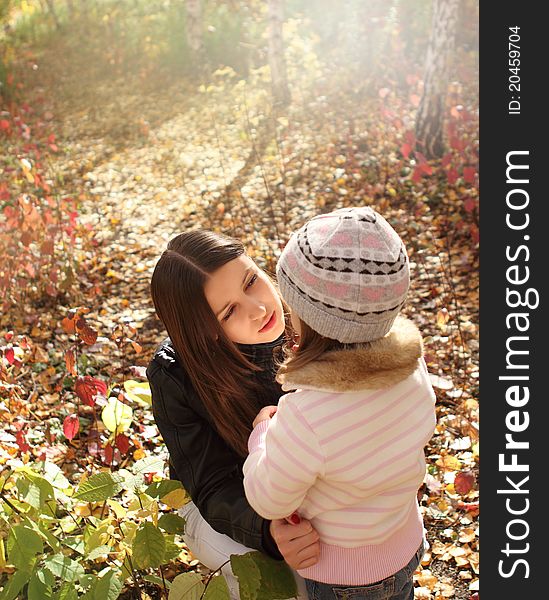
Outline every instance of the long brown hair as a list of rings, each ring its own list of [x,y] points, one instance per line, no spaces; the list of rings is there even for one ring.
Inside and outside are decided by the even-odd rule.
[[[353,348],[365,344],[344,343],[323,336],[314,330],[301,319],[294,315],[293,318],[298,318],[300,327],[299,344],[287,344],[284,349],[284,356],[283,360],[279,365],[278,374],[284,374],[289,373],[297,370],[309,363],[320,359],[324,353],[335,350],[341,350]]]
[[[209,275],[230,261],[244,254],[245,250],[241,242],[220,234],[204,230],[193,230],[181,234],[172,239],[156,265],[151,279],[151,294],[158,317],[163,323],[174,346],[176,353],[194,388],[210,415],[219,434],[241,456],[247,455],[247,441],[252,428],[252,422],[261,407],[258,402],[258,386],[250,376],[251,372],[261,370],[246,358],[226,335],[206,300],[204,286]]]

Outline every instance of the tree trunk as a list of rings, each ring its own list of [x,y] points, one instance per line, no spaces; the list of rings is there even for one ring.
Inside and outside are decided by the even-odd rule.
[[[445,105],[448,82],[448,68],[449,58],[453,50],[459,0],[434,0],[434,9],[430,40],[427,53],[423,95],[418,110],[416,118],[416,150],[423,153],[428,159],[439,158],[444,154],[443,128],[445,112]]]
[[[186,25],[187,43],[190,49],[195,68],[197,67],[203,50],[203,32],[202,13],[201,0],[186,0]]]
[[[282,106],[289,104],[291,97],[288,85],[282,33],[282,26],[284,18],[283,13],[283,0],[268,0],[268,7],[269,33],[269,60],[271,75],[272,87],[275,105]]]
[[[56,12],[53,2],[53,0],[46,0],[47,5],[50,13],[51,14],[55,24],[57,30],[61,29],[61,25]]]

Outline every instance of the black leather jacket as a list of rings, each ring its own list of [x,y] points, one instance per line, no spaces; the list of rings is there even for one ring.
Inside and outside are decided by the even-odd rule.
[[[191,384],[175,353],[171,340],[167,338],[158,348],[147,368],[147,375],[152,393],[152,407],[155,420],[170,454],[170,477],[180,481],[207,522],[217,531],[248,547],[254,548],[278,559],[282,557],[269,531],[270,521],[263,519],[249,506],[244,493],[242,468],[244,461],[223,440],[215,430],[212,420]],[[263,396],[259,399],[261,406],[276,405],[282,393],[280,386],[274,381],[275,369],[272,351],[283,343],[282,335],[278,340],[268,344],[238,345],[239,349],[255,364],[264,370],[253,374],[260,384]]]

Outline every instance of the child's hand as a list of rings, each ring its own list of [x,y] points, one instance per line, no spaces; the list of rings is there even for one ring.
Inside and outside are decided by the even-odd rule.
[[[256,417],[253,422],[254,429],[260,422],[268,420],[272,418],[277,411],[277,406],[267,406],[262,408]]]

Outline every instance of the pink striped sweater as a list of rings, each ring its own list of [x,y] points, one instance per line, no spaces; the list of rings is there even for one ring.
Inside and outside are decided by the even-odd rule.
[[[417,329],[409,320],[399,316],[388,336],[358,349],[328,352],[319,360],[281,378],[284,390],[297,390],[280,398],[277,414],[269,421],[263,421],[253,431],[249,440],[249,455],[244,465],[244,485],[247,498],[254,510],[267,519],[285,518],[294,511],[310,521],[320,535],[321,549],[319,563],[299,572],[303,577],[327,583],[346,585],[361,585],[379,581],[395,573],[407,564],[421,543],[423,527],[416,496],[425,474],[424,447],[432,435],[435,424],[434,394],[422,355],[421,338]]]

